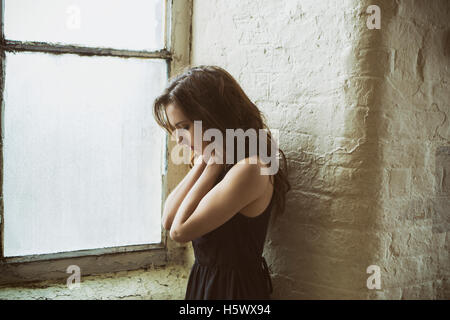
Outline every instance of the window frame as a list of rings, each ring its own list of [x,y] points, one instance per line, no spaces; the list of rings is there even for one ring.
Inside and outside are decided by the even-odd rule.
[[[126,58],[165,59],[167,64],[167,75],[168,79],[173,76],[175,71],[185,68],[190,63],[191,38],[192,0],[163,0],[164,6],[164,48],[157,51],[143,51],[55,44],[43,42],[26,42],[5,39],[3,19],[4,9],[4,0],[0,0],[0,104],[1,108],[0,117],[1,134],[0,149],[0,285],[60,279],[70,276],[66,271],[69,265],[79,265],[82,276],[145,268],[152,266],[164,266],[168,261],[168,231],[161,226],[161,242],[156,244],[134,245],[73,251],[58,253],[29,255],[14,257],[4,257],[4,233],[3,172],[3,125],[4,105],[3,96],[5,73],[5,60],[6,52],[17,51],[40,52],[55,54],[61,54],[70,53],[82,56],[110,56]],[[168,156],[171,143],[166,132],[163,154],[162,187],[161,209],[168,194],[169,169]]]

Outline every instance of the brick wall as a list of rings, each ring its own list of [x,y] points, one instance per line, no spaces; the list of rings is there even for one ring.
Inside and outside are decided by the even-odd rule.
[[[191,65],[214,64],[224,67],[238,80],[250,97],[267,116],[269,127],[280,130],[280,142],[291,167],[290,180],[294,189],[289,193],[286,215],[269,231],[265,252],[273,278],[275,299],[348,298],[448,298],[448,284],[444,282],[448,274],[448,227],[444,222],[449,210],[448,195],[436,197],[436,165],[444,169],[448,159],[441,155],[441,165],[436,164],[436,151],[439,146],[449,145],[450,127],[447,118],[449,107],[449,4],[445,1],[396,1],[302,1],[194,0]],[[381,30],[368,30],[366,8],[373,3],[381,7]],[[381,290],[369,290],[365,282],[369,276],[365,271],[370,264],[381,267]]]
[[[389,54],[388,66],[380,88],[380,103],[377,108],[380,167],[382,171],[382,187],[379,200],[379,212],[380,232],[388,236],[388,241],[382,249],[386,254],[378,263],[384,267],[385,289],[378,297],[402,299],[431,298],[450,299],[448,276],[450,272],[449,254],[450,190],[445,186],[450,186],[450,124],[448,119],[450,108],[450,3],[446,1],[399,1],[393,10],[395,15],[385,23],[380,47]]]

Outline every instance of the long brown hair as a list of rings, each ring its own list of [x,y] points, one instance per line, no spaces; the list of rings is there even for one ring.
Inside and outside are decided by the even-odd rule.
[[[241,129],[245,132],[249,128],[255,129],[259,139],[259,129],[266,129],[267,139],[266,151],[270,152],[273,140],[272,134],[266,124],[266,119],[254,103],[250,100],[236,80],[225,70],[217,66],[208,66],[203,65],[190,68],[172,78],[162,94],[154,100],[153,112],[156,122],[170,134],[174,131],[167,118],[166,109],[167,105],[171,103],[180,108],[184,114],[191,121],[202,120],[202,131],[212,128],[219,129],[225,138],[227,129]],[[291,188],[288,178],[288,170],[286,158],[282,150],[276,146],[279,155],[279,167],[277,173],[273,175],[274,179],[274,193],[272,201],[276,207],[276,217],[282,214],[285,210],[286,194]],[[237,159],[236,144],[235,142],[235,158],[233,164],[225,164],[225,172],[241,159]],[[250,156],[248,144],[249,139],[245,139],[245,157]],[[258,142],[257,152],[261,149]],[[190,163],[193,167],[193,156]]]

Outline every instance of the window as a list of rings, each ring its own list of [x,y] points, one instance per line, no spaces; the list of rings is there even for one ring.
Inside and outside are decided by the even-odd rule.
[[[159,0],[3,0],[1,43],[2,65],[1,91],[2,173],[1,248],[0,283],[19,281],[22,276],[16,272],[7,273],[8,265],[28,263],[36,273],[24,276],[30,280],[44,280],[62,272],[71,264],[78,264],[84,275],[116,270],[113,262],[122,258],[121,270],[136,268],[165,259],[165,231],[161,226],[161,214],[166,182],[168,136],[156,124],[152,115],[152,102],[165,86],[171,70],[188,63],[188,52],[184,52],[189,35],[179,30],[190,30],[190,1]],[[102,269],[95,268],[94,261],[99,258],[112,260]],[[49,275],[42,278],[43,261],[47,269],[50,265]],[[176,63],[172,57],[177,50],[181,58]],[[174,18],[183,23],[172,29]]]

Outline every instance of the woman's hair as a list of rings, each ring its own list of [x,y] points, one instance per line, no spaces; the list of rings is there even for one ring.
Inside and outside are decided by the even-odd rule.
[[[274,157],[271,153],[273,140],[272,135],[266,124],[265,118],[256,105],[252,103],[236,80],[225,70],[217,66],[206,66],[202,65],[187,69],[182,73],[172,78],[162,94],[154,100],[153,112],[156,122],[170,134],[175,130],[169,123],[166,112],[167,105],[171,104],[180,108],[185,116],[191,121],[202,120],[202,131],[212,128],[216,128],[221,131],[226,151],[226,129],[241,129],[245,132],[249,129],[255,129],[257,136],[257,146],[256,151],[259,155],[260,129],[266,130],[266,152],[265,156]],[[274,191],[273,200],[276,207],[276,217],[282,214],[285,210],[286,194],[291,188],[288,178],[288,170],[286,158],[283,152],[277,147],[275,142],[274,148],[280,153],[278,170],[274,177]],[[237,145],[235,136],[234,145],[234,163],[225,165],[225,173],[241,159],[237,158]],[[249,139],[245,139],[245,158],[250,156]],[[192,156],[191,163],[192,168],[194,159]]]

